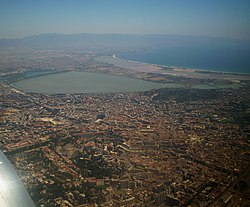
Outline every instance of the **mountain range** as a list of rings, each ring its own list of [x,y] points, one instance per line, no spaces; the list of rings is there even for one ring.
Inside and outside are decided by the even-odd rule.
[[[49,33],[47,34],[35,35],[17,39],[0,39],[0,50],[10,48],[22,48],[45,49],[53,49],[82,48],[96,50],[105,48],[108,49],[145,49],[149,48],[184,47],[195,46],[200,47],[219,48],[223,48],[227,50],[235,50],[233,49],[239,50],[250,51],[250,41],[245,40],[241,40],[231,39],[220,37],[196,36],[172,35],[144,35],[110,34],[89,34],[85,33],[81,34],[73,34],[69,35],[53,33]]]

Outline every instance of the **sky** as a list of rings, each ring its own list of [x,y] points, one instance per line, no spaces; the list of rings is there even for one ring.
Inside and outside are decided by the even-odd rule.
[[[82,33],[115,34],[174,34],[198,36],[200,35],[213,36],[221,36],[231,38],[250,40],[250,0],[0,0],[0,38],[18,38],[36,34],[51,33],[73,34]]]

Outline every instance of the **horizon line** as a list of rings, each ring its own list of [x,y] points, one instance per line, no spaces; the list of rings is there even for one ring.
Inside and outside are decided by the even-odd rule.
[[[140,33],[118,33],[87,33],[89,32],[83,33],[63,33],[51,32],[47,32],[49,33],[44,33],[25,35],[27,36],[8,38],[3,37],[1,38],[0,36],[0,40],[20,40],[26,38],[38,36],[49,35],[60,35],[65,36],[84,35],[117,35],[140,36],[174,36],[193,37],[200,37],[215,38],[219,39],[219,38],[231,40],[246,41],[250,41],[250,39],[242,39],[229,37],[223,36],[219,36],[201,35],[194,35],[182,34],[168,33],[164,34],[160,33],[159,34],[155,33],[144,33],[146,34]]]

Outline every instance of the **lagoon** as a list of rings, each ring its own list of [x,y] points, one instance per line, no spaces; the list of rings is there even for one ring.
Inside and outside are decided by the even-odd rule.
[[[13,83],[14,86],[24,91],[29,92],[41,93],[54,94],[77,93],[103,93],[126,92],[132,92],[145,91],[160,88],[164,86],[164,84],[131,78],[117,76],[97,73],[83,72],[76,72],[72,71],[70,72],[60,73],[56,74],[52,74],[30,78],[21,80]]]

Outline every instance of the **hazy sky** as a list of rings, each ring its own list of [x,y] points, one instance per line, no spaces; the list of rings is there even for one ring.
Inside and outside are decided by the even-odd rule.
[[[126,34],[170,34],[199,35],[220,36],[231,37],[239,39],[250,39],[250,0],[0,0],[0,38],[11,38],[22,37],[35,34],[48,33],[62,33],[66,34],[83,33],[113,33]]]

